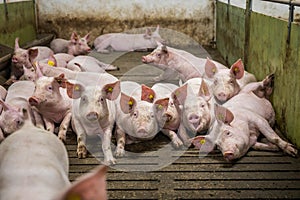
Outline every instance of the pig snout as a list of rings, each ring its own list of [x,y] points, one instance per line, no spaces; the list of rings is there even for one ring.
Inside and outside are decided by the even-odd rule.
[[[30,105],[33,106],[38,106],[40,103],[40,101],[37,97],[33,96],[28,99],[30,100],[28,100]]]
[[[19,62],[18,59],[18,57],[17,59],[14,55],[12,58],[12,62],[14,63],[18,63]]]
[[[219,92],[217,95],[217,99],[221,102],[226,102],[229,98],[230,97],[223,92]]]
[[[96,112],[92,111],[93,112],[89,112],[86,116],[86,118],[90,121],[94,121],[98,120],[99,116],[100,115]]]
[[[151,58],[150,60],[147,56],[142,56],[142,62],[145,63],[150,63],[151,62]]]
[[[230,161],[229,162],[234,160],[235,159],[234,156],[233,152],[229,151],[227,151],[223,153],[223,156],[226,161]]]
[[[193,125],[196,130],[200,124],[200,117],[199,116],[195,114],[191,114],[188,118],[189,122]]]

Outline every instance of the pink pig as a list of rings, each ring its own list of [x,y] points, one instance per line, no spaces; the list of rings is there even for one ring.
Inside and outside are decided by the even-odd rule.
[[[155,92],[156,96],[155,101],[154,99],[155,111],[155,115],[162,132],[170,138],[174,147],[177,148],[181,147],[183,144],[181,140],[178,137],[176,132],[179,127],[181,119],[181,111],[179,106],[171,97],[172,92],[176,90],[179,86],[169,83],[156,83],[151,87],[154,92]]]
[[[36,61],[48,58],[49,56],[53,54],[53,52],[50,48],[42,46],[38,46],[27,49],[20,48],[19,43],[19,38],[15,38],[15,46],[14,53],[12,57],[11,74],[10,79],[5,84],[9,85],[15,80],[19,79],[23,74],[23,66],[27,67],[28,68],[32,67],[32,64]]]
[[[31,118],[34,123],[33,113],[30,106],[27,101],[29,97],[33,94],[34,88],[35,87],[33,82],[29,81],[19,81],[14,83],[9,87],[5,100],[0,99],[0,105],[2,105],[3,109],[3,110],[0,116],[0,127],[2,133],[4,133],[0,135],[0,141],[4,139],[4,136],[7,136],[13,133],[19,129],[23,125],[24,121],[24,117],[22,111],[23,108],[28,110],[31,116]]]
[[[107,199],[105,175],[107,170],[105,166],[98,167],[89,174],[81,177],[78,180],[71,184],[68,178],[69,164],[66,148],[60,140],[52,134],[45,130],[40,129],[34,126],[28,118],[27,109],[22,109],[25,119],[24,124],[20,129],[3,141],[0,146],[0,199],[39,200],[41,199],[46,200],[87,199],[92,199],[103,200]]]
[[[155,99],[155,92],[150,88],[144,85],[141,85],[135,82],[129,81],[125,81],[121,83],[121,94],[119,100],[116,101],[117,106],[116,123],[117,126],[116,129],[117,147],[115,153],[118,157],[124,156],[125,152],[124,149],[125,143],[128,144],[145,140],[152,140],[159,131],[158,123],[155,117],[153,100]]]
[[[50,44],[50,48],[56,53],[67,53],[73,55],[73,56],[84,55],[88,54],[91,50],[91,49],[88,44],[90,32],[83,37],[82,38],[74,32],[73,32],[70,38],[70,40],[67,40],[59,38],[52,40]]]
[[[89,135],[100,135],[102,142],[102,148],[104,155],[104,161],[105,165],[115,164],[116,161],[112,154],[110,145],[111,143],[112,130],[115,122],[115,105],[113,101],[119,96],[120,92],[120,83],[116,78],[116,82],[110,83],[107,81],[103,80],[101,84],[94,86],[88,86],[86,87],[78,83],[74,84],[69,82],[66,82],[67,91],[70,98],[75,99],[73,104],[72,111],[72,126],[77,135],[78,146],[77,147],[77,152],[78,158],[86,158],[87,154],[86,141],[86,137]],[[108,82],[107,84],[104,82]]]
[[[220,150],[227,161],[233,161],[245,155],[251,147],[257,150],[261,150],[276,151],[281,149],[286,153],[296,157],[298,151],[293,146],[293,145],[281,139],[271,127],[274,123],[275,119],[275,113],[271,104],[266,98],[262,98],[256,95],[255,92],[241,93],[235,96],[221,106],[215,103],[215,116],[217,120],[214,124],[212,129],[207,136],[199,136],[193,139],[193,144],[199,148],[201,152],[210,152],[214,147],[215,144]],[[267,142],[257,141],[260,133],[266,138]]]
[[[59,128],[58,137],[64,142],[66,138],[66,134],[71,118],[71,113],[72,99],[69,98],[66,92],[65,86],[64,82],[65,82],[64,74],[59,75],[61,76],[55,77],[50,77],[40,76],[35,82],[35,89],[33,94],[28,100],[31,106],[35,107],[42,116],[44,120],[46,126],[46,130],[54,133],[55,123],[60,124]]]
[[[94,46],[97,51],[97,52],[104,53],[109,53],[111,48],[112,51],[130,51],[150,49],[156,48],[158,42],[162,43],[164,41],[159,34],[159,27],[158,25],[156,29],[153,33],[148,27],[146,30],[145,34],[136,34],[116,33],[112,33],[101,35],[95,39],[94,44]]]

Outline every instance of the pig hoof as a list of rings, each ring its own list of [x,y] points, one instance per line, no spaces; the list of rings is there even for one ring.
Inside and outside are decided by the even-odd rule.
[[[78,146],[77,151],[77,155],[79,159],[82,159],[87,157],[87,151],[86,147],[82,145],[83,146]]]
[[[179,148],[183,146],[183,142],[178,138],[176,138],[172,140],[172,143],[175,148]]]
[[[117,149],[115,152],[115,156],[118,157],[123,157],[125,154],[125,150],[123,149]]]
[[[114,165],[116,164],[116,159],[112,158],[110,159],[104,160],[103,164],[107,166]]]
[[[290,155],[294,157],[296,157],[298,153],[297,149],[294,148],[292,144],[288,144],[285,149],[285,152]]]
[[[67,136],[63,135],[64,136],[60,135],[58,136],[61,141],[65,144],[66,142],[66,137]]]

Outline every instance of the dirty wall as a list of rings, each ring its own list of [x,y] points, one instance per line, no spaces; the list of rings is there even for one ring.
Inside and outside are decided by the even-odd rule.
[[[215,1],[207,0],[191,0],[187,1],[175,0],[167,0],[163,1],[151,0],[133,0],[129,1],[125,0],[88,0],[84,1],[78,0],[38,0],[38,30],[41,32],[51,32],[62,38],[69,38],[72,32],[75,31],[82,35],[91,32],[92,39],[102,34],[113,32],[120,32],[127,31],[134,28],[139,28],[148,26],[153,27],[159,24],[163,28],[170,29],[181,32],[190,36],[196,41],[202,44],[206,45],[214,40],[214,5]],[[161,35],[172,41],[172,33],[168,32],[162,32]],[[177,42],[186,43],[185,39]]]
[[[275,109],[277,124],[281,132],[299,148],[300,146],[300,135],[299,131],[300,127],[300,106],[299,102],[300,98],[300,51],[299,47],[300,41],[300,24],[296,22],[292,23],[290,42],[287,44],[288,34],[288,22],[283,17],[278,18],[255,12],[250,12],[250,16],[246,21],[245,10],[239,7],[229,5],[219,2],[217,5],[217,48],[230,65],[239,58],[246,60],[246,69],[255,75],[260,80],[271,73],[275,74],[274,90],[271,100]],[[249,33],[244,32],[248,29]]]

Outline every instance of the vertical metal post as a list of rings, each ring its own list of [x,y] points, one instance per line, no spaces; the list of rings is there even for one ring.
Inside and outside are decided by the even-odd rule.
[[[4,12],[6,21],[8,21],[9,17],[8,19],[8,9],[6,0],[4,0],[4,10],[5,14]]]
[[[244,65],[247,66],[248,62],[249,49],[250,33],[250,20],[252,9],[252,0],[247,0],[246,2],[245,19],[245,36],[244,53]]]
[[[295,9],[293,4],[291,2],[291,0],[290,0],[289,5],[289,12],[288,27],[288,34],[287,41],[288,45],[290,43],[291,31],[291,26],[294,19],[294,9]]]

